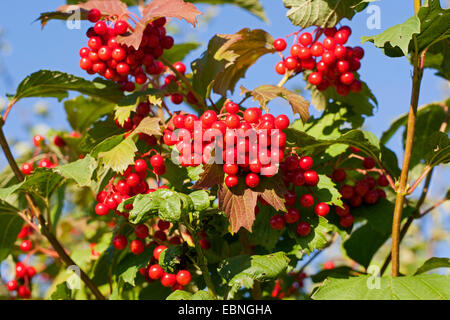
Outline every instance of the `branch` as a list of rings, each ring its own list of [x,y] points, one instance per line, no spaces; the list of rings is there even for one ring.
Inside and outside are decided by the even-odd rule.
[[[77,266],[80,271],[80,275],[82,280],[98,300],[105,300],[105,298],[94,283],[81,268],[78,267],[76,263],[72,260],[58,240],[48,228],[46,221],[39,208],[35,204],[31,195],[25,193],[25,197],[31,210],[31,213],[38,219],[40,226],[40,230],[42,234],[50,243],[58,254],[60,259],[68,266]],[[7,159],[9,164],[13,171],[18,181],[20,182],[24,181],[24,177],[15,160],[11,152],[9,145],[6,140],[3,130],[4,121],[0,116],[0,144]]]
[[[208,108],[204,99],[196,92],[192,86],[192,85],[188,79],[174,67],[173,66],[168,60],[163,57],[160,57],[159,60],[165,65],[173,72],[174,72],[179,79],[185,84],[187,88],[194,96],[197,100],[198,102],[204,110],[207,110]]]
[[[412,88],[410,105],[408,117],[408,123],[405,149],[401,173],[396,198],[394,212],[392,230],[392,276],[399,276],[400,258],[399,254],[400,236],[400,227],[405,196],[407,193],[407,183],[414,140],[417,112],[418,102],[423,71],[421,68],[420,59],[416,35],[413,36],[415,49],[413,55],[413,67]]]

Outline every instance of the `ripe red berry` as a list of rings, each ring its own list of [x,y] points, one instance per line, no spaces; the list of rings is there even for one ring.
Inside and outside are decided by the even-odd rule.
[[[138,255],[142,253],[144,251],[145,247],[144,243],[140,240],[133,240],[130,245],[130,249],[133,254]]]
[[[164,273],[161,278],[161,284],[166,287],[172,287],[176,282],[176,277],[174,274]]]
[[[17,290],[18,286],[18,284],[16,280],[12,280],[7,282],[7,287],[8,291],[13,291]]]
[[[34,277],[36,274],[37,273],[35,268],[32,266],[28,266],[27,269],[27,275],[30,279]]]
[[[185,270],[181,270],[177,273],[176,278],[177,283],[183,286],[185,286],[189,284],[191,280],[191,275],[189,271]]]
[[[261,111],[259,108],[255,108],[255,107],[253,108],[249,108],[245,110],[243,118],[246,121],[249,123],[254,123],[258,121],[260,119],[261,115]]]
[[[370,190],[365,194],[364,199],[365,203],[369,204],[370,205],[374,204],[378,201],[379,197],[379,194],[377,190]]]
[[[61,148],[65,146],[66,144],[66,142],[59,136],[55,136],[53,142],[56,146]]]
[[[370,190],[370,186],[369,183],[365,180],[359,180],[355,183],[355,187],[354,187],[356,194],[361,195],[359,196],[363,196]]]
[[[295,208],[289,208],[287,212],[284,215],[284,219],[286,222],[287,223],[291,224],[295,223],[300,219],[300,215],[299,211]]]
[[[23,240],[21,244],[20,245],[20,250],[24,252],[29,252],[32,248],[32,242],[29,240]]]
[[[182,62],[177,62],[173,64],[174,68],[179,72],[184,75],[186,71],[186,67],[184,63]]]
[[[228,100],[225,104],[225,108],[228,113],[232,114],[236,114],[239,110],[239,105],[235,103],[230,100]]]
[[[126,248],[128,243],[128,242],[127,238],[123,235],[116,235],[113,239],[112,241],[114,248],[118,250],[122,250]]]
[[[285,222],[284,218],[281,214],[277,214],[273,216],[272,216],[269,222],[271,227],[276,230],[280,230],[284,228]]]
[[[361,60],[364,56],[364,49],[358,46],[354,47],[353,48],[353,56],[358,59]]]
[[[311,55],[316,57],[320,56],[324,53],[324,49],[322,44],[319,42],[315,42],[311,47],[310,49]]]
[[[112,54],[112,58],[117,61],[121,61],[125,59],[126,57],[126,52],[122,47],[118,47],[114,49],[113,48]]]
[[[350,199],[350,205],[353,207],[358,207],[362,205],[363,199],[360,195],[356,194]]]
[[[315,186],[317,185],[319,181],[319,177],[316,171],[312,170],[309,170],[304,172],[305,184],[309,186]]]
[[[279,38],[275,40],[273,45],[276,51],[280,51],[280,52],[285,50],[287,46],[287,44],[285,40],[281,38]]]
[[[343,169],[335,169],[332,174],[333,180],[336,182],[342,182],[346,180],[346,171]]]
[[[162,156],[160,155],[155,155],[150,158],[150,163],[154,168],[158,167],[162,167],[164,164],[164,160]]]
[[[147,164],[145,160],[141,159],[137,159],[135,162],[134,168],[137,173],[144,172],[146,172],[147,168]]]
[[[350,85],[354,80],[354,76],[352,72],[345,72],[347,73],[343,73],[340,77],[340,80],[343,84],[348,85]]]
[[[101,12],[97,9],[93,8],[95,9],[91,9],[88,13],[88,19],[91,23],[95,23],[99,21],[101,17]]]
[[[27,275],[26,268],[25,264],[18,262],[15,268],[16,278],[22,278],[26,276]]]
[[[168,230],[171,224],[170,223],[170,222],[162,220],[159,220],[157,225],[158,225],[159,230],[164,231],[164,230]]]
[[[343,199],[350,199],[354,196],[354,192],[355,192],[353,187],[349,185],[344,185],[340,188],[340,192],[341,194]]]
[[[307,46],[311,44],[313,40],[311,33],[305,32],[301,34],[299,38],[299,43],[303,45],[303,46]]]
[[[323,47],[327,50],[334,50],[336,46],[336,42],[335,42],[334,38],[330,37],[326,37],[323,41]]]
[[[282,62],[278,62],[275,67],[275,70],[278,74],[283,75],[286,73],[286,66],[284,61],[280,61]]]
[[[110,209],[104,204],[102,203],[98,203],[95,208],[95,213],[100,216],[103,216],[108,214]]]
[[[199,243],[202,248],[202,249],[207,250],[209,250],[211,246],[211,244],[209,240],[204,238],[199,240]]]
[[[347,215],[341,217],[340,220],[340,225],[345,228],[347,228],[353,225],[354,219],[354,218],[351,214],[347,214]]]
[[[148,270],[148,274],[149,278],[153,279],[154,280],[160,279],[163,276],[164,272],[163,268],[159,265],[157,264],[155,264],[151,266],[150,267]]]
[[[40,147],[45,144],[45,138],[41,135],[35,135],[33,138],[33,143],[36,147]]]
[[[310,207],[314,205],[314,197],[310,194],[306,194],[301,196],[300,201],[301,206],[302,206],[306,208]]]
[[[378,185],[382,187],[385,187],[389,185],[389,182],[386,176],[384,175],[380,175],[377,180]]]
[[[129,26],[127,22],[123,20],[119,20],[115,23],[114,27],[114,31],[117,35],[121,35],[127,32]]]
[[[139,177],[136,173],[131,173],[126,179],[126,184],[127,182],[128,186],[133,187],[137,186],[140,182],[140,178]]]
[[[200,118],[203,127],[206,128],[210,128],[214,122],[215,123],[217,120],[217,113],[212,110],[207,110],[209,111],[204,112]]]
[[[350,206],[349,208],[348,204],[345,203],[343,204],[344,208],[340,208],[342,207],[335,206],[335,211],[337,215],[342,216],[346,215],[350,213]]]
[[[163,251],[167,249],[167,247],[163,245],[159,245],[161,246],[156,247],[153,252],[153,257],[157,260],[159,260],[159,257],[162,252]]]
[[[303,186],[305,183],[305,177],[303,172],[301,171],[299,171],[294,174],[292,181],[293,182],[295,186]]]
[[[362,89],[362,82],[360,80],[356,79],[350,84],[350,91],[355,92],[353,93],[357,93],[361,91]]]
[[[238,178],[237,176],[229,175],[225,178],[225,183],[227,187],[231,188],[236,186],[238,183]]]
[[[311,157],[307,156],[304,156],[299,159],[299,167],[303,170],[310,170],[313,166],[313,159]]]
[[[296,57],[292,57],[292,56],[285,59],[285,65],[288,70],[293,70],[297,68],[298,66],[298,62]]]
[[[122,62],[118,64],[116,68],[117,73],[124,76],[128,75],[130,71],[130,68],[128,64]]]
[[[260,180],[258,175],[254,173],[249,173],[246,177],[245,181],[248,187],[253,188],[254,188],[259,185]]]
[[[238,173],[239,167],[237,164],[231,163],[227,163],[223,165],[223,171],[228,175],[234,176]]]
[[[104,35],[108,32],[108,28],[105,22],[103,21],[98,21],[94,26],[94,30],[97,35]]]
[[[317,215],[322,216],[326,216],[329,212],[330,208],[329,208],[328,204],[321,202],[323,203],[319,203],[316,205],[314,210]]]
[[[29,163],[24,163],[21,168],[22,173],[25,175],[30,175],[33,170],[33,164]]]
[[[296,230],[296,231],[301,237],[305,237],[310,234],[311,228],[311,226],[306,222],[301,222],[297,225]]]
[[[135,234],[138,238],[143,239],[147,238],[149,235],[149,228],[144,224],[140,224],[135,227]]]
[[[283,130],[289,127],[290,122],[288,117],[286,115],[282,114],[275,118],[274,123],[276,129]]]
[[[285,205],[288,207],[295,205],[295,204],[297,201],[297,196],[294,190],[290,190],[292,191],[288,191],[285,196]]]
[[[363,161],[363,165],[365,169],[371,169],[375,167],[375,160],[373,158],[369,157],[365,157]]]
[[[21,298],[25,299],[29,299],[31,296],[31,292],[29,288],[27,286],[23,285],[21,286],[19,286],[17,292],[18,290],[18,296]]]
[[[312,72],[308,77],[308,82],[313,85],[319,85],[322,81],[322,74],[318,72]]]

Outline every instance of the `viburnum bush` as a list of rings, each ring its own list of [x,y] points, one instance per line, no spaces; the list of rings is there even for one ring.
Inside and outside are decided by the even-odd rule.
[[[368,6],[368,1],[341,0],[329,6],[325,0],[282,0],[294,29],[274,36],[263,30],[245,28],[235,33],[214,35],[201,56],[190,63],[185,58],[198,44],[175,42],[169,24],[172,19],[184,20],[195,27],[201,13],[193,3],[214,1],[152,0],[127,8],[132,1],[90,0],[73,5],[73,1],[39,17],[43,27],[52,20],[67,20],[77,16],[91,25],[78,33],[85,44],[79,51],[79,61],[70,61],[92,76],[89,80],[59,71],[40,70],[22,80],[0,120],[0,144],[9,164],[0,180],[0,258],[11,269],[5,279],[6,297],[13,299],[43,298],[38,288],[44,283],[49,287],[45,297],[56,299],[306,299],[448,299],[449,277],[424,273],[434,268],[450,266],[447,258],[430,258],[413,274],[400,266],[399,246],[411,224],[448,200],[449,193],[428,207],[427,193],[436,167],[450,162],[450,141],[448,136],[449,100],[417,107],[424,68],[436,69],[439,76],[449,80],[448,58],[449,11],[441,8],[438,0],[415,1],[415,13],[410,19],[375,36],[363,37],[362,42],[371,42],[388,56],[408,58],[413,68],[410,110],[387,127],[380,140],[371,132],[362,130],[364,119],[380,106],[366,83],[359,77],[365,50],[352,33],[349,20]],[[53,97],[63,101],[71,131],[50,130],[48,134],[32,136],[33,152],[15,159],[2,129],[17,102],[28,97]],[[279,55],[282,60],[264,70],[264,84],[251,90],[241,85],[240,98],[234,92],[238,83],[260,58],[267,55]],[[343,252],[341,261],[327,261],[316,274],[308,274],[305,268],[324,250],[338,243]],[[392,276],[380,277],[380,290],[371,290],[367,284],[373,275],[373,260],[378,251],[387,257],[374,274],[382,276],[390,264]],[[393,135],[405,127],[401,167],[396,154],[386,146]],[[264,10],[258,1],[227,1],[265,19]],[[289,84],[305,85],[304,96],[285,86]],[[276,98],[284,100],[291,108],[274,108]],[[310,107],[317,109],[316,116],[310,117]],[[69,91],[80,94],[69,98]],[[423,185],[421,193],[413,192]]]

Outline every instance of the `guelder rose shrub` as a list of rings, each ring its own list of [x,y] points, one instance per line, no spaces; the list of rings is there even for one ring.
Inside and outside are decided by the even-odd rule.
[[[413,17],[377,35],[361,39],[383,49],[385,55],[411,61],[412,79],[410,110],[385,129],[381,138],[361,129],[365,119],[381,106],[360,75],[365,50],[352,34],[351,19],[368,6],[367,1],[342,0],[329,7],[324,0],[273,1],[270,5],[284,5],[295,29],[273,38],[266,30],[245,28],[235,33],[214,35],[198,58],[189,62],[184,58],[200,44],[175,41],[167,23],[177,18],[195,26],[201,13],[193,3],[176,0],[154,0],[130,10],[121,0],[91,0],[74,5],[65,5],[39,17],[43,27],[53,20],[70,20],[76,15],[91,24],[86,32],[78,32],[87,44],[79,50],[79,67],[87,73],[88,80],[61,71],[39,70],[20,82],[0,120],[0,143],[9,165],[0,178],[0,258],[11,271],[3,278],[9,299],[51,298],[58,299],[325,299],[395,298],[404,299],[448,299],[449,278],[445,276],[425,273],[437,267],[449,267],[448,258],[415,259],[416,273],[400,266],[399,245],[411,224],[447,201],[448,197],[426,200],[433,173],[450,160],[448,131],[448,100],[417,107],[424,68],[433,68],[439,76],[448,80],[449,70],[445,61],[449,48],[447,40],[449,12],[436,1],[416,2]],[[54,97],[63,101],[71,131],[51,131],[33,136],[34,152],[14,159],[3,129],[16,102],[29,97]],[[265,65],[263,84],[250,90],[244,78],[248,69],[267,54],[282,58],[274,67]],[[313,273],[304,269],[323,251],[335,243],[341,244],[342,258],[328,261]],[[264,10],[258,1],[228,1],[265,20]],[[402,159],[386,146],[396,132],[404,129]],[[377,274],[384,275],[390,265],[392,277],[376,278],[380,285],[377,291],[367,285]],[[78,287],[71,286],[66,272],[73,270],[82,279]],[[293,110],[273,108],[275,98],[284,99]],[[288,87],[304,83],[308,98]],[[382,261],[375,257],[378,251],[385,252],[388,245],[391,253]],[[310,107],[317,108],[319,116],[310,117]],[[38,288],[50,284],[44,297]],[[75,92],[79,95],[69,99],[68,92]],[[311,281],[320,287],[312,291]],[[240,95],[234,93],[240,83]]]

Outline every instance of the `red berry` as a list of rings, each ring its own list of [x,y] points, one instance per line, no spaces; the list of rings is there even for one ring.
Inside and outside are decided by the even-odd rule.
[[[280,61],[282,62],[278,62],[275,67],[275,70],[278,74],[283,75],[286,73],[286,66],[284,61]]]
[[[239,169],[239,166],[237,164],[227,163],[223,165],[223,171],[228,175],[234,176],[238,173]]]
[[[365,194],[364,199],[365,203],[370,204],[368,205],[374,204],[378,201],[379,197],[378,191],[376,190],[370,190]]]
[[[300,215],[299,211],[295,208],[289,208],[287,212],[284,215],[284,219],[286,222],[287,223],[291,224],[295,223],[300,219]]]
[[[307,32],[305,32],[301,34],[299,38],[299,43],[303,45],[303,46],[307,46],[311,44],[313,40],[313,38],[311,34]]]
[[[243,118],[246,121],[249,123],[254,123],[258,121],[260,119],[261,115],[261,110],[258,108],[249,108],[245,110]]]
[[[147,238],[149,235],[149,228],[144,224],[140,224],[135,227],[135,234],[138,238],[143,239]]]
[[[31,296],[31,292],[29,288],[27,286],[23,285],[18,287],[18,296],[21,298],[25,299],[29,299]]]
[[[17,290],[18,286],[18,284],[16,280],[12,280],[7,282],[7,287],[8,291],[13,291]]]
[[[326,37],[323,41],[323,47],[327,50],[334,50],[336,46],[336,42],[335,42],[334,38],[330,37]]]
[[[29,252],[32,248],[32,242],[29,240],[23,240],[21,244],[20,245],[20,250],[24,252]]]
[[[164,230],[168,230],[171,224],[170,223],[170,222],[162,220],[159,220],[157,225],[158,225],[159,230],[164,231]]]
[[[16,265],[15,270],[16,274],[16,278],[22,278],[26,276],[27,275],[26,268],[25,264],[18,262]]]
[[[183,95],[176,93],[171,95],[171,99],[172,103],[173,103],[177,105],[181,104],[184,100],[184,99]]]
[[[314,197],[310,194],[304,194],[306,195],[302,195],[300,199],[300,203],[303,207],[307,208],[313,206],[314,204]]]
[[[341,194],[343,199],[351,199],[354,195],[355,192],[353,187],[348,185],[344,185],[340,188],[340,192]]]
[[[296,57],[292,57],[292,56],[285,59],[285,65],[288,70],[293,70],[297,68],[298,66],[298,62]]]
[[[141,159],[138,159],[135,161],[134,168],[137,173],[143,172],[146,172],[147,168],[147,164],[145,160]]]
[[[284,218],[281,214],[277,214],[273,216],[272,216],[269,222],[271,227],[276,230],[280,230],[284,228],[285,222]]]
[[[362,197],[357,194],[355,194],[350,200],[350,205],[353,207],[358,207],[362,205],[363,199]]]
[[[317,42],[313,44],[310,49],[311,55],[317,57],[322,55],[324,51],[323,45],[319,42]]]
[[[179,72],[184,75],[186,71],[186,67],[184,63],[182,62],[177,62],[173,64],[174,68]]]
[[[21,168],[22,173],[25,175],[30,175],[33,170],[33,164],[29,163],[24,163]]]
[[[337,215],[342,216],[346,215],[350,213],[350,206],[349,208],[348,204],[345,203],[343,204],[344,208],[340,208],[342,207],[335,206],[335,211]]]
[[[299,172],[296,172],[293,178],[292,182],[297,186],[303,186],[305,183],[305,177],[303,172],[301,171],[297,171]]]
[[[140,240],[133,240],[130,245],[130,249],[133,254],[138,255],[142,253],[144,251],[145,247],[144,243]]]
[[[310,234],[311,228],[311,226],[306,222],[301,222],[297,225],[296,230],[296,231],[301,237],[305,237]]]
[[[358,46],[353,48],[353,53],[354,57],[360,60],[364,57],[364,49]]]
[[[176,282],[176,277],[174,274],[164,273],[161,278],[161,284],[166,287],[172,287]]]
[[[105,22],[103,21],[98,21],[94,26],[94,30],[97,35],[103,35],[107,33],[108,29],[108,28]]]
[[[183,286],[185,286],[189,284],[191,280],[191,275],[189,271],[185,270],[181,270],[177,273],[176,278],[177,283]]]
[[[329,212],[330,208],[329,208],[328,204],[321,202],[323,203],[318,203],[315,207],[315,213],[320,216],[326,216]]]
[[[336,32],[335,36],[334,34],[334,39],[336,43],[341,45],[345,44],[348,40],[348,36],[347,33],[340,30],[341,31]]]
[[[139,177],[136,173],[131,173],[126,179],[126,184],[127,182],[128,186],[133,187],[137,186],[140,182],[140,178]]]
[[[317,185],[319,181],[319,177],[316,171],[312,170],[309,170],[304,172],[305,184],[309,186],[315,186]]]
[[[365,157],[363,161],[363,165],[365,169],[371,169],[375,167],[375,160],[373,158],[369,157]]]
[[[335,169],[332,174],[333,180],[336,182],[342,182],[346,180],[346,171],[343,169]]]
[[[238,183],[238,178],[237,176],[229,175],[225,178],[225,183],[227,187],[231,188],[236,186]]]
[[[164,158],[160,155],[155,155],[151,157],[150,162],[150,163],[154,168],[158,167],[162,167],[164,164]]]
[[[354,77],[353,73],[349,72],[345,72],[347,73],[343,73],[340,77],[340,80],[343,84],[348,85],[349,85],[354,81]]]
[[[362,82],[360,80],[356,79],[350,84],[350,91],[355,92],[353,93],[357,93],[361,91],[362,89]]]
[[[97,9],[93,8],[95,9],[91,9],[88,13],[88,20],[93,23],[95,23],[99,21],[101,17],[101,12]]]
[[[129,26],[127,22],[123,20],[119,20],[115,23],[114,27],[114,31],[117,35],[121,35],[127,32]]]
[[[116,68],[117,73],[124,76],[128,75],[130,71],[130,69],[129,64],[121,62],[123,63],[119,63]]]
[[[354,219],[354,217],[352,215],[348,214],[346,215],[341,217],[339,222],[342,227],[347,228],[353,225]]]
[[[281,130],[283,130],[289,127],[290,122],[288,117],[286,115],[282,114],[282,115],[277,116],[274,121],[275,128]]]
[[[126,57],[126,52],[122,47],[118,47],[114,49],[113,48],[112,54],[112,58],[117,61],[121,61],[125,59]]]
[[[36,274],[37,273],[35,268],[32,266],[28,266],[27,269],[27,275],[30,279],[34,277]]]
[[[239,110],[239,105],[238,105],[230,100],[228,100],[225,104],[225,108],[228,113],[232,114],[236,114]]]
[[[157,260],[159,260],[159,257],[162,252],[163,251],[167,249],[167,247],[163,245],[159,245],[161,246],[156,247],[153,252],[153,257]]]
[[[297,195],[296,195],[295,191],[291,190],[292,191],[288,191],[285,196],[285,205],[288,207],[292,206],[296,203],[297,199]]]
[[[359,180],[355,183],[355,187],[354,187],[356,194],[361,195],[359,196],[363,196],[370,190],[370,186],[369,183],[365,180]]]
[[[208,241],[210,240],[204,239],[200,239],[199,242],[200,246],[205,250],[209,250],[211,246],[210,242]]]
[[[380,175],[377,180],[378,185],[382,187],[385,187],[389,185],[389,182],[386,176],[384,175]]]
[[[33,138],[33,143],[36,147],[40,147],[45,144],[45,138],[41,135],[35,135]]]
[[[287,44],[285,40],[281,38],[279,38],[275,40],[273,45],[276,51],[280,51],[280,52],[285,50],[287,46]]]
[[[200,118],[200,119],[204,128],[210,128],[213,123],[217,121],[217,113],[212,110],[207,110],[209,111],[204,112]]]
[[[100,216],[103,216],[108,214],[110,209],[104,204],[102,203],[98,203],[95,208],[95,213]]]
[[[150,267],[148,270],[148,274],[149,278],[153,279],[154,280],[160,279],[163,276],[164,272],[163,268],[159,265],[157,264],[155,264],[151,266]]]
[[[113,239],[112,241],[114,248],[118,250],[122,250],[126,248],[128,243],[128,242],[127,238],[123,235],[116,235]]]
[[[304,156],[299,159],[299,167],[303,170],[310,170],[313,166],[313,160],[312,158],[308,156]]]
[[[60,147],[64,147],[66,144],[66,143],[60,136],[55,136],[53,141],[56,146],[62,148]]]
[[[322,81],[322,74],[318,72],[312,72],[308,77],[308,82],[313,85],[319,85]]]
[[[260,180],[258,175],[254,173],[249,173],[246,177],[245,181],[248,187],[253,188],[254,188],[259,185]]]

